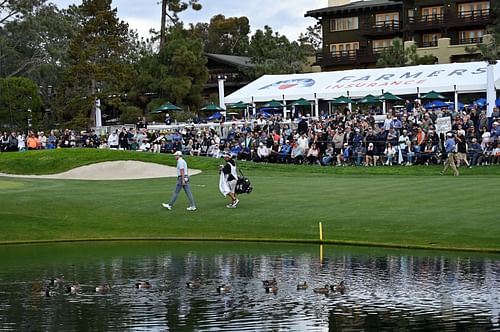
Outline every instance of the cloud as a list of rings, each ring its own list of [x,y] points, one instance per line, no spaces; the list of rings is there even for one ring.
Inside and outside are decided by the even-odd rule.
[[[187,10],[179,15],[184,24],[203,22],[209,22],[212,17],[218,14],[222,14],[227,17],[238,17],[245,16],[249,18],[252,34],[258,29],[263,29],[265,25],[270,26],[274,31],[286,36],[290,40],[296,40],[301,33],[305,32],[307,27],[316,24],[316,19],[303,17],[307,11],[328,6],[327,0],[311,0],[307,1],[301,0],[274,1],[268,0],[247,0],[243,1],[229,0],[199,0],[203,7],[202,11]],[[149,37],[149,31],[152,27],[159,31],[160,23],[161,8],[157,0],[140,1],[136,0],[114,0],[111,7],[118,8],[118,15],[120,19],[129,23],[130,28],[137,30],[141,37]],[[80,4],[82,1],[68,0],[50,0],[60,8],[65,8],[74,3]]]

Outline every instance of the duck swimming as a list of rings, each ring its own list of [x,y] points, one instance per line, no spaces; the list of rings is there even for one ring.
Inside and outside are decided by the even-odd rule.
[[[271,293],[276,294],[278,291],[278,287],[276,285],[272,285],[270,286],[266,286],[264,287],[266,292],[267,293],[273,292]]]
[[[106,284],[97,286],[96,285],[95,292],[102,294],[105,294],[109,292],[110,288],[109,284]]]
[[[152,287],[150,283],[148,282],[150,281],[146,281],[144,282],[137,282],[135,285],[136,288],[148,289]]]
[[[313,289],[314,293],[324,294],[328,294],[330,291],[330,287],[327,285],[324,286],[326,287],[321,287],[315,288]]]
[[[277,285],[277,283],[276,278],[271,279],[273,280],[263,280],[262,282],[264,287],[273,286]]]
[[[63,286],[64,282],[64,277],[62,274],[61,276],[54,278],[50,279],[50,286],[56,287],[60,287]]]
[[[202,285],[198,282],[194,281],[190,281],[186,282],[186,284],[187,288],[196,289],[194,288],[198,288]]]
[[[81,287],[79,283],[76,283],[70,286],[67,286],[66,291],[66,293],[76,294],[77,293],[81,290]]]
[[[308,288],[308,286],[307,282],[304,281],[304,282],[297,285],[297,290],[304,290]]]
[[[218,286],[217,287],[217,291],[218,293],[222,293],[229,292],[231,289],[232,288],[228,285],[223,284]]]
[[[344,294],[346,289],[345,283],[346,282],[342,281],[337,285],[333,286],[332,284],[331,289],[333,291],[334,291],[338,292],[342,294]]]

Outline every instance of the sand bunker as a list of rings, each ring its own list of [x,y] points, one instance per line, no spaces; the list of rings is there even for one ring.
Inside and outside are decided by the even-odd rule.
[[[112,161],[108,162],[102,162],[76,168],[63,173],[47,175],[16,175],[0,173],[0,176],[31,178],[54,179],[89,180],[120,180],[141,179],[152,178],[173,177],[177,176],[175,167],[166,166],[158,164],[138,161]],[[202,171],[190,169],[189,175],[199,174]]]

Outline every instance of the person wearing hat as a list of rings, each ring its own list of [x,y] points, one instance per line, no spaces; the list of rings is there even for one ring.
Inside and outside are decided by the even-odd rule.
[[[444,163],[444,167],[442,173],[441,171],[441,175],[444,175],[449,167],[451,167],[454,173],[454,176],[459,176],[459,174],[458,170],[456,166],[455,159],[456,143],[454,138],[454,134],[452,132],[448,132],[446,135],[446,140],[444,146],[445,153],[446,155],[446,159]]]
[[[225,165],[221,165],[220,174],[219,188],[222,194],[230,198],[230,204],[226,205],[227,208],[236,208],[239,201],[236,192],[236,186],[238,177],[237,174],[236,165],[230,153],[226,152],[223,156],[225,161]]]
[[[162,203],[162,206],[171,211],[181,189],[184,189],[190,204],[187,208],[188,211],[194,211],[197,209],[194,200],[192,193],[191,193],[189,184],[188,167],[186,161],[182,157],[182,152],[177,150],[174,154],[177,161],[177,178],[176,187],[169,202],[167,203]]]

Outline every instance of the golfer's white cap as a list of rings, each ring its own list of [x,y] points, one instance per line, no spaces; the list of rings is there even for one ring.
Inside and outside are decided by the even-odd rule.
[[[176,151],[174,154],[174,156],[182,156],[182,152],[180,151]]]

